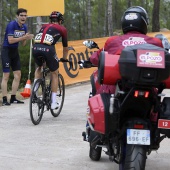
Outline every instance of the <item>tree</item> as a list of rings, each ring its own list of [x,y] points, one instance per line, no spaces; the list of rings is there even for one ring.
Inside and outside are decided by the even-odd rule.
[[[159,14],[160,6],[160,0],[154,0],[154,4],[152,12],[152,32],[159,32],[160,30]]]
[[[108,21],[107,19],[108,23],[108,32],[109,36],[112,36],[113,34],[113,21],[112,8],[112,0],[108,0],[107,5],[107,11],[108,11],[107,15]]]
[[[130,7],[132,6],[132,4],[131,0],[128,0],[127,2],[127,6]]]
[[[88,0],[87,3],[87,15],[88,21],[87,19],[88,23],[87,21],[88,27],[88,38],[91,38],[92,37],[92,33],[91,20],[91,0]]]

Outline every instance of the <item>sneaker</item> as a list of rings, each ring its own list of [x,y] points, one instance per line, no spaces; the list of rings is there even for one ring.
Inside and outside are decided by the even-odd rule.
[[[6,101],[3,101],[2,106],[10,106],[10,103]]]
[[[24,104],[24,102],[16,99],[12,100],[11,98],[10,103],[23,104]]]
[[[53,102],[55,103],[51,103],[51,109],[57,109],[59,107],[59,103],[57,102]]]

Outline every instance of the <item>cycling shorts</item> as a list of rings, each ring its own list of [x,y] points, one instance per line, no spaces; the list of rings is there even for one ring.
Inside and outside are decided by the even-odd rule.
[[[12,71],[16,71],[21,70],[20,56],[19,55],[18,48],[4,47],[3,46],[1,55],[2,61],[2,66],[3,72],[10,72],[10,66],[12,69]]]
[[[35,61],[38,66],[42,66],[43,64],[42,56],[43,58],[51,72],[56,71],[59,67],[58,56],[57,58],[55,47],[53,46],[51,46],[43,44],[34,44],[32,51],[33,56]]]

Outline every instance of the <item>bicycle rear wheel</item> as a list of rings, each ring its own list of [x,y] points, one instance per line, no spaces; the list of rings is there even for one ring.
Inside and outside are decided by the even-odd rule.
[[[40,122],[42,118],[44,110],[44,106],[43,102],[44,96],[43,98],[44,94],[44,89],[42,79],[38,79],[34,84],[32,90],[30,100],[29,106],[30,112],[30,116],[31,120],[34,125],[38,125]]]
[[[65,85],[63,76],[60,74],[58,76],[58,88],[56,97],[59,104],[59,107],[55,109],[51,110],[53,109],[50,109],[52,115],[55,117],[59,116],[60,113],[63,107],[65,95]]]

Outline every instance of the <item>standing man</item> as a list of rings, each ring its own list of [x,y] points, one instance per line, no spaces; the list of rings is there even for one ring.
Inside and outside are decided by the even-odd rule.
[[[9,23],[6,28],[4,39],[1,56],[2,56],[2,62],[3,76],[1,84],[2,91],[3,101],[2,105],[5,106],[4,105],[8,106],[12,103],[25,103],[16,99],[16,93],[18,89],[20,81],[21,75],[21,69],[20,58],[19,54],[18,49],[19,42],[21,42],[24,47],[26,44],[26,40],[32,39],[33,38],[33,34],[31,34],[27,33],[27,28],[25,24],[27,17],[27,10],[22,8],[21,8],[17,10],[16,15],[17,19]],[[10,102],[8,102],[7,97],[7,84],[9,79],[10,73],[10,67],[11,67],[13,72],[14,78],[12,84],[12,90]]]

